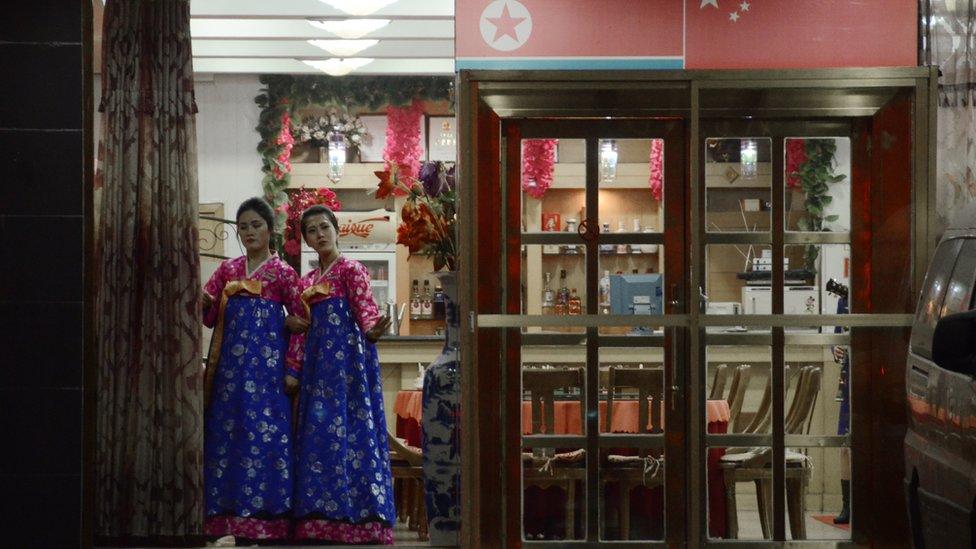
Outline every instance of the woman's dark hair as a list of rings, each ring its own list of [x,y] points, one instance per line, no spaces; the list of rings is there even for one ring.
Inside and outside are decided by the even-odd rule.
[[[242,214],[247,211],[253,211],[263,218],[267,225],[269,231],[274,232],[274,212],[270,205],[263,199],[259,197],[253,197],[244,201],[238,208],[235,220],[239,220]]]
[[[303,237],[306,236],[306,220],[310,217],[316,215],[324,214],[330,222],[338,234],[339,228],[337,218],[332,210],[325,206],[321,205],[313,205],[304,211],[301,217],[301,230]]]

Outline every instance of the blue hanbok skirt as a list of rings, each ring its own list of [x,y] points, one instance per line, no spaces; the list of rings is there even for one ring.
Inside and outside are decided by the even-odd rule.
[[[251,538],[287,538],[293,491],[291,413],[290,402],[283,389],[285,358],[289,337],[284,324],[284,311],[280,303],[257,297],[231,296],[224,310],[224,326],[219,360],[213,382],[211,403],[205,415],[205,449],[206,533],[213,535],[231,534]]]

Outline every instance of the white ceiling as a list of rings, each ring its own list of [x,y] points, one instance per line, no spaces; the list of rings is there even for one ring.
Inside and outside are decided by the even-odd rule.
[[[306,64],[302,60],[327,60],[336,56],[307,42],[313,40],[341,39],[337,35],[312,25],[306,20],[389,19],[389,24],[360,38],[379,42],[349,57],[374,59],[351,74],[395,74],[448,75],[454,73],[454,0],[399,0],[371,14],[359,17],[349,15],[319,0],[191,0],[191,29],[194,70],[199,73],[293,73],[321,74],[320,70]],[[94,0],[96,15],[96,60],[99,56],[102,0]]]

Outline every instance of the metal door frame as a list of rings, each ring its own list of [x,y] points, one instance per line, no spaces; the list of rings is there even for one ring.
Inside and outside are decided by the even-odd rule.
[[[934,162],[929,161],[929,151],[934,151],[937,77],[934,68],[879,68],[753,71],[462,71],[459,76],[458,111],[460,134],[460,217],[477,221],[478,206],[474,203],[475,186],[496,184],[478,176],[476,167],[487,159],[478,158],[479,116],[488,111],[498,119],[528,117],[620,117],[681,116],[689,121],[687,160],[690,186],[688,220],[691,229],[689,289],[702,286],[705,238],[700,144],[702,116],[715,116],[702,108],[702,94],[711,90],[755,90],[760,94],[773,89],[804,90],[816,95],[839,90],[842,98],[881,89],[910,89],[913,102],[913,192],[912,265],[925,265],[935,244]],[[804,315],[705,316],[698,305],[690,302],[685,316],[620,317],[591,315],[568,318],[548,318],[509,314],[484,314],[478,307],[479,266],[475,263],[479,239],[479,223],[460,223],[461,263],[461,315],[469,323],[461,338],[462,400],[469,411],[478,400],[477,372],[479,351],[476,335],[481,329],[510,329],[525,325],[598,327],[639,323],[688,329],[689,342],[687,390],[695,397],[686,400],[687,433],[691,451],[701,455],[710,443],[753,445],[763,441],[774,447],[774,465],[784,465],[784,444],[807,441],[788,440],[783,434],[783,404],[782,371],[774,395],[774,436],[708,435],[704,431],[704,370],[705,328],[709,326],[747,325],[772,327],[771,339],[774,347],[808,340],[783,334],[784,328],[809,326],[910,327],[912,314],[880,314],[820,315],[815,323]],[[470,435],[462,439],[462,489],[465,494],[462,512],[462,546],[481,547],[483,531],[501,528],[503,541],[516,539],[504,529],[510,525],[483,520],[480,513],[488,505],[512,505],[503,501],[480,501],[477,494],[487,479],[480,478],[476,418],[471,413],[462,418],[462,432]],[[703,460],[698,466],[688,468],[687,528],[685,544],[724,543],[708,539],[705,513],[706,489]],[[814,112],[771,103],[764,107],[782,116],[816,116],[839,117],[870,116],[878,107],[840,100],[820,106]],[[634,91],[687,94],[687,102],[656,107],[648,104],[607,106],[599,103],[602,98],[613,104],[615,93],[623,97]],[[773,541],[750,541],[750,546],[780,546],[784,538],[782,491],[774,488]],[[774,236],[774,278],[782,283],[782,235]],[[557,101],[559,94],[582,94],[598,103],[570,105]],[[920,288],[923,270],[915,268],[912,277],[913,292]],[[648,542],[607,542],[623,546],[648,546]],[[502,424],[509,421],[504,403],[498,409]],[[782,216],[782,192],[772,215]],[[556,546],[554,542],[523,542],[533,546]],[[495,94],[494,106],[489,106],[485,96]],[[795,243],[821,242],[800,237]],[[821,336],[821,341],[838,340],[837,336]],[[571,542],[586,547],[599,542]],[[532,99],[541,97],[553,99],[541,103]],[[485,280],[498,276],[488,273]],[[774,485],[783,486],[781,477]]]

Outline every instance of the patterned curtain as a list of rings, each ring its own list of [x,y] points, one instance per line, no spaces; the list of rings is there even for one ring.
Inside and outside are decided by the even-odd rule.
[[[197,218],[198,194],[195,119],[188,0],[108,0],[104,13],[102,97],[102,163],[96,180],[102,187],[101,216],[98,228],[97,378],[96,535],[114,538],[166,538],[193,535],[202,531],[202,395]]]
[[[937,208],[943,228],[968,205],[976,202],[976,3],[972,0],[920,0],[921,64],[938,66],[940,70],[937,151]]]

